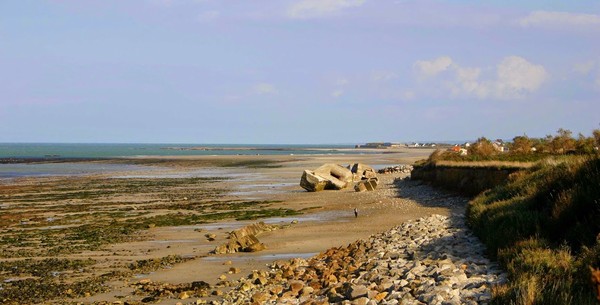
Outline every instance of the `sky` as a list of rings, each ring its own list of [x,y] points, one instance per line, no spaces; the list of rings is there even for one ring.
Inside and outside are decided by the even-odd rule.
[[[587,135],[600,127],[600,0],[563,1],[383,0],[88,0],[0,0],[0,142],[308,144],[469,140],[481,137],[510,139],[518,135],[542,137],[562,128]]]

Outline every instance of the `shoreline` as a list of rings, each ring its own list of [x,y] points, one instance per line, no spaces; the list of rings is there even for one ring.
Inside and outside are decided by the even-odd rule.
[[[390,154],[411,153],[423,151],[434,151],[430,148],[414,147],[388,148],[384,149],[376,148],[327,147],[311,147],[307,146],[301,147],[248,147],[179,147],[174,146],[172,147],[160,147],[155,150],[160,151],[213,151],[217,153],[213,154],[189,154],[191,155],[179,154],[172,155],[166,154],[139,154],[125,155],[103,156],[63,156],[54,153],[37,156],[17,155],[8,155],[0,157],[0,164],[58,163],[79,162],[109,162],[114,161],[121,162],[129,160],[173,158],[181,158],[188,159],[193,158],[216,157],[252,157],[256,156],[277,157],[293,156],[298,157],[314,157],[334,155],[337,156],[369,154],[377,155]],[[239,154],[233,153],[229,154],[225,153],[226,151],[237,152],[259,151],[270,152],[277,152],[279,153],[255,154]],[[286,153],[284,152],[300,152],[298,153]]]
[[[298,184],[302,170],[316,167],[331,162],[346,164],[357,162],[369,164],[409,164],[427,155],[421,151],[417,153],[387,154],[297,156],[193,156],[160,158],[161,162],[155,162],[157,158],[146,158],[140,162],[153,166],[159,166],[155,173],[162,175],[173,174],[180,175],[188,171],[203,171],[212,168],[225,169],[242,176],[227,180],[207,180],[208,191],[216,187],[230,190],[213,199],[228,202],[254,202],[265,205],[266,210],[288,209],[302,211],[302,215],[278,219],[276,224],[285,225],[284,229],[268,232],[258,237],[268,247],[265,251],[254,253],[240,253],[232,255],[207,255],[219,244],[226,241],[227,225],[240,223],[234,220],[225,220],[209,223],[210,228],[202,228],[202,224],[191,226],[158,226],[142,230],[139,241],[119,242],[103,246],[96,251],[67,255],[66,259],[81,259],[90,257],[96,261],[129,262],[152,259],[163,259],[171,255],[182,256],[185,260],[147,273],[142,273],[110,282],[110,291],[80,299],[84,304],[112,300],[119,295],[132,296],[131,284],[139,276],[150,281],[178,284],[184,284],[200,280],[213,285],[218,284],[221,275],[226,275],[228,279],[235,280],[254,270],[265,270],[267,263],[291,256],[305,256],[324,251],[332,247],[338,247],[389,229],[405,221],[433,214],[449,215],[461,207],[447,205],[430,196],[433,192],[418,183],[402,180],[404,176],[400,174],[380,175],[381,185],[375,192],[357,193],[350,189],[312,193],[305,192]],[[113,209],[126,208],[132,216],[153,206],[168,204],[164,199],[159,199],[150,205],[143,203],[149,194],[124,194],[114,198],[118,202],[128,202],[124,205],[107,205]],[[189,192],[176,185],[164,188],[173,204],[191,204],[211,199],[213,195],[205,198],[196,191]],[[146,184],[160,178],[111,178],[114,174],[89,175],[81,181],[109,183],[119,183],[120,187],[141,183]],[[55,182],[68,181],[82,183],[77,180],[58,178],[33,178],[17,178],[24,187],[37,181]],[[277,167],[247,167],[239,164],[251,164],[256,161],[276,161]],[[92,200],[79,201],[102,210],[106,200]],[[228,275],[229,266],[222,263],[232,260],[239,273]],[[192,188],[198,179],[184,177],[164,182],[189,181]],[[157,215],[170,215],[170,210],[156,210]],[[174,299],[163,299],[160,304],[175,304]],[[206,234],[216,234],[214,242],[204,238]],[[238,167],[213,167],[229,163],[238,164]],[[358,208],[359,218],[354,217],[352,208]],[[184,216],[194,214],[182,210]],[[300,220],[297,224],[290,224],[296,218]],[[98,272],[112,270],[103,267]],[[10,211],[10,204],[2,207]],[[321,215],[333,215],[329,219]]]

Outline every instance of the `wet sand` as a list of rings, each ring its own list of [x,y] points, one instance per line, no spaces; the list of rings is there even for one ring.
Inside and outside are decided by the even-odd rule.
[[[85,303],[115,300],[118,295],[135,301],[130,284],[141,279],[175,284],[203,281],[213,284],[219,282],[219,276],[224,274],[230,279],[236,279],[246,275],[253,270],[265,269],[267,264],[276,260],[294,257],[308,257],[332,247],[344,246],[356,240],[386,230],[407,220],[434,214],[446,215],[452,212],[450,207],[429,206],[423,198],[410,193],[411,182],[402,181],[406,174],[379,175],[380,185],[375,192],[356,193],[352,188],[339,191],[306,192],[298,185],[303,169],[313,169],[325,163],[336,163],[344,165],[360,162],[379,168],[393,165],[410,164],[429,155],[432,149],[401,149],[374,154],[340,155],[251,156],[212,156],[168,157],[160,158],[159,167],[146,173],[134,172],[122,172],[110,175],[120,178],[142,176],[148,178],[163,176],[193,176],[203,172],[208,176],[220,175],[232,178],[219,183],[228,191],[225,197],[230,200],[274,201],[270,207],[303,210],[302,215],[283,218],[259,219],[272,224],[290,225],[282,229],[262,234],[258,239],[268,247],[262,252],[215,255],[209,254],[216,246],[227,241],[227,232],[254,221],[243,221],[227,220],[209,224],[149,228],[141,233],[141,240],[109,245],[107,250],[95,253],[88,251],[71,255],[67,258],[93,258],[99,261],[106,261],[106,271],[111,264],[177,255],[191,260],[146,274],[136,274],[132,277],[110,282],[110,291],[77,300]],[[275,168],[214,167],[210,164],[226,162],[242,162],[254,160],[269,160],[279,162]],[[155,165],[157,158],[138,158],[139,163]],[[237,267],[242,271],[238,274],[226,274],[230,267]],[[158,304],[177,304],[177,299],[164,299]],[[213,242],[205,238],[205,234],[215,234],[217,238]],[[172,188],[172,196],[178,196],[176,188]],[[354,217],[353,208],[358,209],[358,217]],[[224,265],[229,260],[233,265]]]
[[[326,191],[315,193],[306,192],[298,185],[302,170],[315,168],[325,163],[336,163],[344,165],[359,162],[378,167],[412,163],[428,156],[431,150],[409,150],[402,152],[386,154],[319,156],[265,156],[265,158],[283,161],[283,168],[238,170],[243,178],[245,173],[252,178],[231,182],[232,196],[248,199],[282,201],[274,205],[298,210],[309,209],[304,215],[273,219],[260,219],[268,223],[289,224],[295,219],[299,222],[286,228],[262,234],[258,238],[267,246],[266,250],[256,253],[243,253],[216,255],[207,254],[219,244],[226,242],[227,232],[253,221],[236,222],[226,221],[213,224],[178,228],[165,227],[152,229],[153,241],[142,242],[138,245],[126,244],[113,246],[116,252],[126,249],[139,249],[143,254],[152,244],[151,255],[162,256],[174,254],[202,257],[175,266],[148,274],[140,275],[137,279],[144,278],[154,282],[185,283],[201,280],[213,284],[219,282],[219,276],[225,274],[228,279],[237,279],[254,270],[266,269],[267,264],[279,259],[286,259],[294,257],[308,257],[333,247],[344,246],[356,240],[388,229],[410,219],[414,219],[433,214],[447,215],[452,211],[447,207],[430,207],[424,202],[402,196],[397,180],[407,176],[403,174],[379,175],[381,182],[376,192],[357,193],[351,188],[339,191]],[[231,266],[240,268],[241,272],[234,275],[226,273]],[[208,241],[202,236],[209,233],[217,235],[216,241]],[[237,159],[255,159],[261,156],[236,156]],[[108,295],[99,295],[89,300],[100,300]],[[175,304],[174,300],[164,300],[161,304]],[[358,208],[358,217],[354,217],[353,208]],[[194,229],[203,229],[200,233]],[[225,265],[230,260],[232,265]]]

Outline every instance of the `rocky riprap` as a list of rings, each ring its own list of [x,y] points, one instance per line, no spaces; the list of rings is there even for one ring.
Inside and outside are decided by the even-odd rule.
[[[378,170],[379,175],[380,174],[389,174],[400,173],[409,174],[413,171],[413,166],[411,165],[397,165],[399,166],[388,167]]]
[[[483,257],[484,248],[466,227],[462,215],[449,216],[433,215],[428,217],[406,222],[390,230],[353,243],[345,247],[332,248],[308,260],[296,259],[275,262],[268,271],[256,271],[247,277],[230,283],[233,288],[219,301],[212,301],[213,304],[417,304],[486,304],[491,298],[491,287],[507,280],[495,264]]]

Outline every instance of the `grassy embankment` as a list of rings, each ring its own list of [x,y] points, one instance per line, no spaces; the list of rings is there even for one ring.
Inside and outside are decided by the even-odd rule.
[[[438,150],[431,155],[428,159],[416,163],[411,178],[428,182],[435,186],[442,187],[469,196],[474,196],[484,191],[504,182],[511,173],[531,167],[535,162],[526,162],[521,158],[500,160],[496,160],[476,158],[467,158],[459,156],[454,153],[448,154]]]
[[[600,268],[600,243],[598,239],[600,230],[600,156],[570,156],[540,161],[528,169],[511,174],[508,183],[485,192],[473,199],[468,206],[467,217],[469,225],[486,245],[491,256],[496,258],[509,274],[510,283],[494,288],[494,298],[492,304],[598,304],[591,278],[591,268]]]

